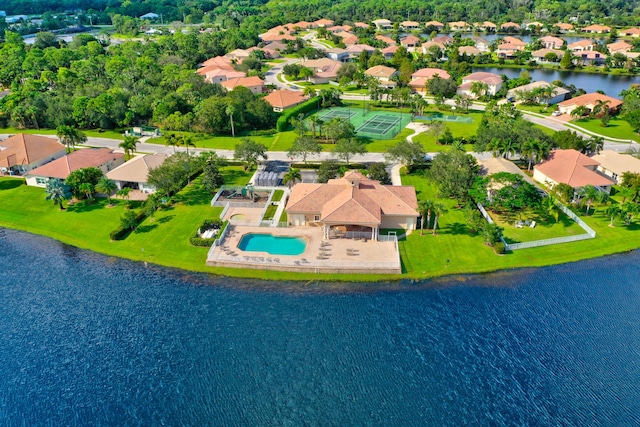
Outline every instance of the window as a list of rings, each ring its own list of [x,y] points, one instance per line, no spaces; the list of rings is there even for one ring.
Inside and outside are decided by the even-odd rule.
[[[47,183],[47,179],[45,178],[37,177],[36,180],[36,184],[41,185],[45,185]]]
[[[320,215],[315,215],[314,217],[314,221],[320,221]]]

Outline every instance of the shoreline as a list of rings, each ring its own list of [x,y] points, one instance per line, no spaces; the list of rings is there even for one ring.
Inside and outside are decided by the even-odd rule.
[[[266,270],[235,268],[217,268],[212,272],[212,267],[208,267],[203,259],[202,268],[187,268],[147,259],[142,251],[138,257],[131,253],[127,256],[124,252],[119,254],[100,251],[83,241],[75,243],[68,239],[59,238],[50,234],[38,232],[35,228],[19,227],[0,221],[0,228],[44,237],[69,246],[102,255],[166,268],[170,268],[186,272],[206,273],[214,276],[241,279],[264,280],[270,282],[281,280],[313,282],[334,282],[349,283],[362,282],[371,283],[383,281],[393,282],[408,281],[418,281],[470,275],[480,275],[492,273],[506,272],[530,268],[541,268],[595,259],[640,250],[640,241],[633,247],[593,255],[589,254],[582,256],[570,256],[566,259],[560,259],[556,262],[536,263],[499,267],[491,266],[476,268],[457,270],[451,270],[446,266],[436,274],[414,274],[404,273],[400,275],[380,275],[326,274],[294,273],[286,271],[269,271],[269,276],[265,277]]]

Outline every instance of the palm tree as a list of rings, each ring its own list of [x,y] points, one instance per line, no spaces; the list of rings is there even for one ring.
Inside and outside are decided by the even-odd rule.
[[[432,209],[434,214],[435,214],[433,230],[433,235],[437,235],[437,229],[439,218],[441,215],[445,214],[449,211],[448,210],[444,204],[439,202],[435,202]]]
[[[125,136],[123,142],[118,145],[119,147],[123,149],[127,158],[131,158],[133,153],[136,149],[136,147],[139,141],[137,137],[135,136]]]
[[[580,196],[582,203],[586,205],[586,210],[585,214],[588,215],[592,202],[593,204],[600,192],[595,186],[591,185],[587,185],[582,188],[580,192]]]
[[[179,140],[178,144],[184,146],[186,149],[188,155],[189,153],[189,147],[195,147],[196,146],[192,139],[192,137],[187,135],[183,135]]]
[[[614,219],[619,218],[622,212],[622,211],[618,203],[614,203],[609,205],[608,205],[606,209],[605,208],[605,213],[609,218],[610,216],[610,222],[609,226],[611,227],[615,226],[613,224]]]
[[[60,210],[64,210],[63,203],[64,200],[68,200],[72,197],[70,188],[62,181],[55,179],[50,179],[47,183],[46,189],[45,190],[46,196],[45,200],[51,200],[55,204],[59,205]]]
[[[73,127],[65,125],[61,125],[56,129],[57,133],[57,136],[62,144],[66,145],[67,152],[71,152],[75,145],[83,143],[87,141],[87,137],[84,133]]]
[[[451,144],[451,150],[456,151],[465,152],[465,149],[464,144],[461,140],[457,139]]]
[[[611,102],[608,100],[597,99],[591,113],[595,116],[597,117],[600,115],[604,115],[609,112],[608,104]]]
[[[317,125],[320,120],[317,116],[314,115],[309,118],[310,128],[312,133],[312,137],[315,138],[316,128]]]
[[[560,209],[557,204],[556,200],[553,196],[548,195],[544,200],[542,207],[547,215],[553,217],[556,223],[558,222]]]
[[[302,178],[300,170],[295,168],[290,168],[288,172],[283,176],[283,183],[289,187],[290,188],[298,181],[302,181]]]
[[[488,86],[485,82],[476,81],[471,83],[470,92],[475,95],[476,99],[486,94],[487,90],[488,90]]]
[[[427,230],[429,227],[431,213],[433,208],[434,202],[430,200],[421,200],[418,205],[418,210],[421,216],[421,235],[423,235],[423,231],[425,222],[425,218],[426,216]]]
[[[236,113],[235,108],[233,105],[228,105],[225,111],[228,116],[229,116],[230,120],[231,127],[232,133],[232,137],[236,138],[235,137],[235,130],[233,118],[233,115]]]
[[[602,137],[598,136],[593,136],[586,141],[585,149],[584,149],[586,153],[584,154],[596,154],[600,152],[603,148],[604,146],[604,140]]]
[[[94,185],[88,182],[83,182],[83,183],[79,185],[78,190],[85,195],[86,199],[91,200],[92,196],[95,191]]]
[[[505,159],[509,159],[509,155],[513,155],[517,152],[518,148],[518,147],[517,143],[510,138],[508,138],[501,141],[501,148],[502,154]]]
[[[307,98],[312,98],[316,96],[317,95],[317,91],[312,87],[310,86],[306,86],[303,91],[303,95],[309,97]]]
[[[528,159],[528,171],[530,171],[532,164],[536,145],[539,144],[539,140],[528,139],[522,143],[520,150],[522,157]]]
[[[105,176],[102,176],[96,185],[95,188],[97,191],[106,195],[108,200],[108,205],[111,205],[111,194],[118,188],[115,182]]]
[[[173,147],[174,154],[176,151],[176,145],[178,145],[178,138],[176,134],[174,133],[170,133],[165,136],[165,145],[169,145]]]
[[[502,145],[501,140],[497,139],[498,138],[494,138],[490,140],[486,147],[487,150],[492,152],[493,157],[501,157],[502,155]]]
[[[571,115],[575,120],[579,119],[587,114],[589,111],[586,107],[581,105],[577,107],[571,111]]]
[[[133,190],[129,187],[124,187],[117,191],[116,196],[121,197],[126,200],[129,200],[129,193]]]

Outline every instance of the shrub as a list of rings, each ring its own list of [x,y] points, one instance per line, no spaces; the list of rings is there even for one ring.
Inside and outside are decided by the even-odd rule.
[[[317,96],[297,106],[285,111],[278,119],[276,125],[276,129],[278,132],[282,132],[286,130],[289,124],[291,118],[297,118],[299,114],[305,114],[310,112],[316,110],[320,99],[321,98]]]
[[[506,249],[504,244],[502,242],[498,242],[494,244],[493,243],[493,248],[497,255],[498,254],[504,254],[506,253]]]
[[[219,219],[205,219],[202,223],[198,230],[197,229],[189,239],[191,246],[204,247],[208,247],[212,246],[214,242],[219,236],[221,232],[225,229],[228,224],[228,221],[224,221],[224,222]],[[202,232],[211,229],[218,229],[218,232],[213,237],[209,238],[203,238],[199,236],[198,231]]]
[[[117,229],[111,232],[110,235],[111,240],[116,241],[123,240],[134,230],[130,227],[122,227],[122,226]],[[147,217],[147,213],[142,209],[135,217],[135,221],[136,227]]]

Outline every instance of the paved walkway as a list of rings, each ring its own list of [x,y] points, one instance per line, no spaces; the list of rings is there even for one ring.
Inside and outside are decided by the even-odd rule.
[[[426,123],[410,122],[406,127],[414,130],[414,133],[408,136],[407,139],[409,142],[413,142],[413,138],[418,135],[427,131],[428,131],[429,127]],[[390,172],[392,185],[398,186],[402,185],[400,171],[403,166],[402,164],[395,164],[391,166]]]

